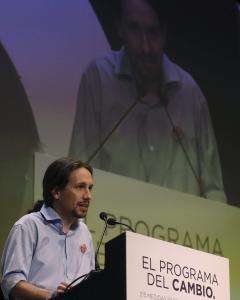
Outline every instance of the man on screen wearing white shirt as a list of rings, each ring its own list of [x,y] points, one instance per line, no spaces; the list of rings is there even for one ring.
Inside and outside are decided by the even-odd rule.
[[[226,198],[224,193],[218,153],[214,134],[206,101],[202,92],[191,76],[167,57],[164,53],[167,25],[166,15],[161,1],[151,0],[114,0],[114,5],[117,13],[119,34],[125,44],[120,51],[112,52],[103,57],[92,61],[83,73],[80,86],[74,125],[70,149],[70,155],[88,160],[116,123],[136,100],[136,104],[125,117],[92,162],[95,167],[122,175],[131,177],[165,187],[207,198],[225,202]]]

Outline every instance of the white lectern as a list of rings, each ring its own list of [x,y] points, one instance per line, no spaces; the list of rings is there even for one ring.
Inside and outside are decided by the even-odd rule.
[[[229,273],[229,263],[228,259],[156,239],[150,238],[146,236],[130,232],[126,232],[110,241],[106,245],[106,250],[105,269],[100,272],[93,273],[88,279],[81,282],[70,290],[65,294],[61,295],[58,299],[66,299],[70,300],[75,299],[128,300],[194,300],[205,300],[209,299],[222,300],[230,300]]]

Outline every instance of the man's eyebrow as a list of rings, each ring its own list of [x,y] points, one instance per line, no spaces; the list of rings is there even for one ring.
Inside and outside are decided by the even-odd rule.
[[[84,181],[80,181],[75,184],[77,185],[89,185],[89,187],[93,187],[93,184],[88,184],[88,183]]]

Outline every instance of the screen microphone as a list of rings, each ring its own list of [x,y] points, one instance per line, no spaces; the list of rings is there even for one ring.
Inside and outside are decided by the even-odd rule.
[[[171,115],[168,110],[168,98],[166,92],[167,91],[164,91],[162,87],[160,87],[158,96],[159,96],[161,103],[165,111],[168,120],[171,127],[172,127],[172,131],[178,143],[182,150],[188,165],[190,167],[192,174],[196,181],[198,185],[201,198],[202,197],[206,197],[203,190],[202,180],[200,176],[195,169],[186,148],[185,147],[183,141],[183,131],[180,127],[176,126]]]
[[[106,143],[111,137],[114,133],[125,120],[137,105],[139,102],[142,96],[143,95],[137,95],[137,96],[135,100],[121,116],[117,122],[115,124],[104,138],[100,143],[98,147],[95,150],[89,157],[87,161],[88,164],[92,162],[92,161],[96,156],[102,149]]]
[[[136,231],[132,229],[132,227],[125,223],[119,222],[114,219],[114,218],[111,218],[107,219],[107,224],[110,225],[122,225],[126,227],[132,231],[133,232],[134,232]]]

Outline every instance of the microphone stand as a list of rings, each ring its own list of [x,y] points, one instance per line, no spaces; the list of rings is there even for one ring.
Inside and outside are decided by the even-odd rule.
[[[102,241],[106,231],[108,223],[107,221],[108,221],[107,217],[105,218],[104,219],[104,229],[101,236],[100,241],[99,241],[97,249],[95,253],[95,269],[96,271],[101,269],[100,268],[98,261],[98,256],[101,244],[102,244]]]

